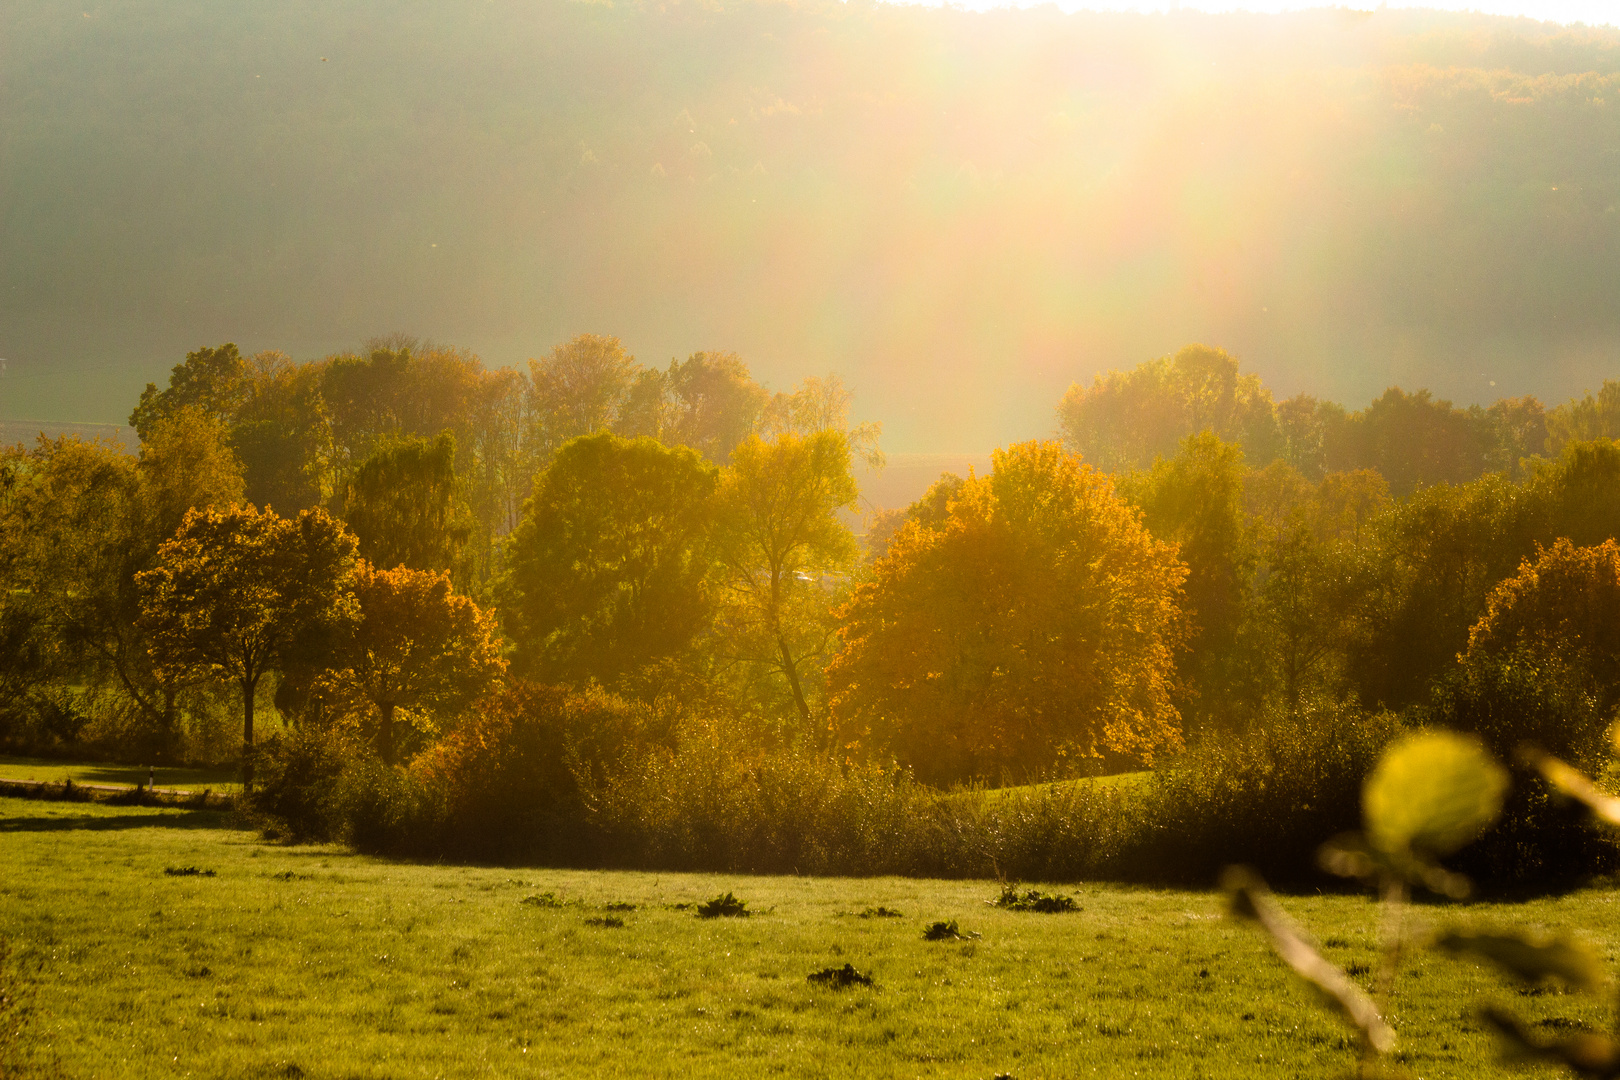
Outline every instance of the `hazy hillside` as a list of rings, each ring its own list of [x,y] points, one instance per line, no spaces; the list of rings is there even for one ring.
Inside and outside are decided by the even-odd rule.
[[[779,388],[812,371],[841,371],[894,451],[967,451],[1055,429],[1054,405],[1066,384],[1199,340],[1226,346],[1283,396],[1304,389],[1357,406],[1395,381],[1465,403],[1527,392],[1558,400],[1616,371],[1620,340],[1620,35],[1500,19],[1396,12],[1253,16],[1063,16],[1052,9],[981,14],[860,3],[594,4],[497,0],[264,5],[186,0],[77,4],[13,0],[0,18],[0,416],[121,423],[140,389],[197,345],[228,340],[310,356],[397,328],[468,346],[495,364],[518,362],[581,330],[618,334],[650,363],[701,348],[734,349]]]

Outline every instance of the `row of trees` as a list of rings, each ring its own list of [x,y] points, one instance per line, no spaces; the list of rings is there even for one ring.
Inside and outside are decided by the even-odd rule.
[[[1219,348],[1191,344],[1173,355],[1148,361],[1129,371],[1112,371],[1096,377],[1089,388],[1071,384],[1058,409],[1064,442],[1106,471],[1143,469],[1176,452],[1180,439],[1205,430],[1241,447],[1249,464],[1259,467],[1280,459],[1314,482],[1329,473],[1371,469],[1383,476],[1396,497],[1439,483],[1461,484],[1492,472],[1522,478],[1524,458],[1557,454],[1574,442],[1620,437],[1620,382],[1605,382],[1596,398],[1591,393],[1549,410],[1534,397],[1504,398],[1487,407],[1458,408],[1421,390],[1410,394],[1394,386],[1359,412],[1303,393],[1278,403],[1256,375],[1240,371],[1237,360]]]
[[[1312,697],[1354,697],[1371,707],[1428,708],[1453,700],[1447,687],[1495,588],[1559,541],[1590,548],[1620,534],[1619,382],[1550,410],[1528,397],[1465,410],[1393,388],[1360,413],[1301,398],[1275,404],[1264,386],[1222,351],[1191,345],[1175,355],[1098,378],[1090,389],[1070,388],[1059,410],[1067,446],[1121,464],[1117,482],[1154,536],[1175,543],[1188,571],[1185,608],[1195,630],[1178,662],[1178,700],[1189,728],[1229,730],[1295,712]]]
[[[829,378],[772,397],[732,358],[700,353],[665,370],[638,368],[610,338],[579,337],[521,375],[485,371],[469,358],[398,342],[296,368],[223,348],[197,351],[136,408],[140,455],[68,438],[6,451],[1,463],[0,717],[13,740],[72,740],[88,729],[124,754],[211,754],[199,732],[212,723],[216,749],[254,744],[256,708],[307,730],[347,731],[363,752],[392,764],[431,744],[501,681],[603,689],[655,716],[721,719],[760,745],[798,744],[835,757],[904,764],[929,782],[1025,778],[1151,762],[1197,735],[1242,730],[1351,696],[1370,706],[1476,711],[1505,683],[1551,693],[1554,664],[1471,647],[1498,587],[1561,542],[1582,551],[1620,534],[1620,448],[1606,439],[1567,442],[1558,458],[1532,457],[1466,482],[1426,484],[1402,496],[1376,468],[1308,472],[1266,451],[1286,410],[1222,353],[1194,348],[1097,385],[1158,385],[1113,419],[1115,446],[1153,446],[1161,428],[1203,424],[1143,467],[1102,473],[1075,452],[1072,391],[1063,408],[1067,441],[1022,443],[997,451],[987,476],[945,477],[911,507],[873,520],[864,549],[846,523],[857,498],[853,461],[876,458],[875,427],[849,424],[847,391]],[[288,436],[319,505],[256,506],[251,485],[275,478],[251,409],[283,384],[304,386],[306,444]],[[521,386],[526,421],[469,435],[432,395],[445,371]],[[533,469],[509,527],[482,514],[481,477]],[[493,473],[477,446],[516,448]],[[1601,419],[1609,388],[1586,410]],[[1580,416],[1580,401],[1550,415]],[[240,716],[239,739],[221,717]]]
[[[148,384],[129,420],[143,444],[162,423],[184,415],[218,428],[241,470],[242,494],[248,502],[291,513],[320,506],[349,524],[367,558],[384,563],[406,553],[412,565],[450,570],[459,587],[487,599],[500,570],[499,542],[513,529],[538,476],[568,440],[602,430],[694,448],[705,460],[721,465],[750,433],[774,434],[842,424],[856,452],[879,460],[876,424],[846,425],[850,396],[835,377],[807,379],[795,392],[772,394],[755,381],[735,353],[697,353],[660,369],[639,364],[615,337],[580,335],[528,364],[527,371],[487,368],[470,352],[396,335],[372,340],[364,350],[297,365],[275,350],[244,357],[234,344],[196,350],[173,369],[167,387]],[[432,551],[395,552],[400,543],[429,543]]]
[[[5,583],[0,618],[7,640],[1,699],[12,738],[76,739],[89,727],[109,746],[137,755],[212,754],[198,720],[214,716],[213,743],[226,746],[224,687],[235,687],[244,744],[253,744],[255,708],[272,700],[282,719],[350,725],[386,760],[418,746],[493,678],[489,669],[496,610],[518,675],[565,685],[594,681],[644,701],[715,699],[734,712],[808,731],[824,696],[821,673],[835,640],[830,600],[857,562],[858,542],[843,520],[855,504],[854,455],[879,462],[876,425],[850,425],[848,392],[834,379],[809,379],[793,393],[767,394],[734,356],[698,354],[659,370],[639,367],[612,338],[581,336],[531,365],[528,376],[485,371],[471,357],[397,341],[374,343],[367,357],[336,357],[295,368],[273,353],[245,359],[230,345],[190,353],[162,390],[149,385],[133,415],[141,453],[67,438],[6,450],[0,468]],[[408,703],[376,673],[378,651],[464,658],[470,666],[452,694],[448,671]],[[480,385],[506,394],[518,426],[478,428],[478,416],[456,411]],[[488,516],[488,493],[527,472],[530,495],[507,520]],[[378,646],[379,619],[402,638]],[[457,626],[455,642],[428,633]],[[457,427],[475,451],[462,455]]]

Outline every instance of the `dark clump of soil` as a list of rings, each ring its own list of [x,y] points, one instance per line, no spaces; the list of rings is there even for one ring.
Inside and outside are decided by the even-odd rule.
[[[183,866],[179,867],[166,867],[164,873],[168,876],[190,876],[213,877],[217,874],[213,869],[203,869],[193,866]]]
[[[625,926],[625,920],[621,917],[609,915],[600,917],[589,917],[584,920],[587,925],[609,928],[621,928]]]
[[[883,906],[875,907],[869,907],[858,913],[858,918],[903,918],[903,912]]]
[[[827,968],[809,975],[806,979],[812,983],[838,989],[848,988],[856,985],[870,987],[874,982],[870,975],[859,972],[851,964],[847,963],[840,968]]]
[[[965,934],[961,932],[955,920],[933,922],[923,930],[923,939],[929,941],[958,940],[967,940],[978,937],[977,933]]]

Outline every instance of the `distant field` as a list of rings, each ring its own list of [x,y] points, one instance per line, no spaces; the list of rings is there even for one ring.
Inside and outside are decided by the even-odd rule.
[[[1082,1076],[1281,1077],[1339,1075],[1351,1063],[1337,1022],[1297,987],[1248,929],[1223,921],[1215,894],[1095,886],[1073,889],[1085,910],[1069,915],[1014,914],[986,907],[995,883],[521,870],[392,864],[329,848],[266,845],[223,813],[0,799],[0,931],[33,981],[34,1029],[69,1077],[803,1076],[1029,1078]],[[1609,1020],[1603,999],[1549,993],[1520,997],[1474,966],[1413,951],[1395,1014],[1416,1077],[1497,1076],[1490,1039],[1465,1017],[1480,993],[1506,999],[1548,1028]],[[1511,906],[1476,904],[1458,913],[1482,922],[1508,918],[1584,929],[1611,958],[1620,940],[1614,895],[1596,891]],[[1342,962],[1370,963],[1375,912],[1362,898],[1307,896],[1286,901]],[[749,919],[702,920],[673,906],[703,900],[730,889],[760,913]],[[848,963],[874,976],[875,987],[834,991],[810,985],[808,973]],[[923,924],[946,918],[983,937],[966,943],[925,943]],[[874,905],[900,910],[902,918],[858,918]],[[218,876],[167,876],[164,869],[190,866]],[[523,901],[549,892],[564,901],[559,908]],[[590,923],[622,917],[622,928]],[[1419,922],[1445,913],[1424,907]]]
[[[0,755],[0,780],[33,780],[56,782],[71,779],[74,783],[128,785],[147,784],[149,772],[147,767],[85,762],[62,761]],[[233,768],[183,768],[157,767],[152,778],[159,789],[225,792],[240,792],[240,778]]]

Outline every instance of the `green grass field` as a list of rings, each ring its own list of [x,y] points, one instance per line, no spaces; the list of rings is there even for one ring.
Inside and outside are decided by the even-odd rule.
[[[880,1077],[1319,1077],[1343,1073],[1353,1061],[1338,1021],[1289,978],[1251,929],[1222,919],[1216,894],[1103,886],[1068,887],[1084,910],[1066,915],[1017,914],[987,907],[995,882],[773,878],[390,864],[332,848],[269,845],[221,812],[0,799],[0,935],[9,939],[34,1012],[28,1029],[68,1077],[746,1077],[758,1075]],[[1406,963],[1394,1019],[1415,1077],[1497,1077],[1492,1040],[1468,1016],[1482,994],[1508,1002],[1549,1029],[1610,1021],[1607,1000],[1552,992],[1518,993],[1475,965],[1415,949]],[[1511,920],[1578,929],[1611,958],[1620,942],[1620,912],[1607,891],[1516,904],[1414,909],[1420,923],[1454,915],[1475,923]],[[1310,896],[1284,900],[1339,962],[1370,965],[1376,910],[1363,898]],[[753,918],[704,920],[678,907],[730,890],[752,905]],[[875,978],[874,987],[827,990],[806,981],[811,972],[848,963]],[[923,925],[948,918],[983,936],[969,942],[924,942]],[[903,912],[902,918],[859,918],[877,905]],[[166,875],[180,866],[215,871],[215,877]],[[526,901],[551,892],[562,906]]]
[[[146,785],[150,773],[146,766],[67,761],[0,755],[0,780],[33,780],[57,782],[69,779],[78,784]],[[158,788],[194,791],[210,790],[220,793],[237,793],[241,787],[239,773],[232,767],[200,768],[157,767],[151,776]]]

